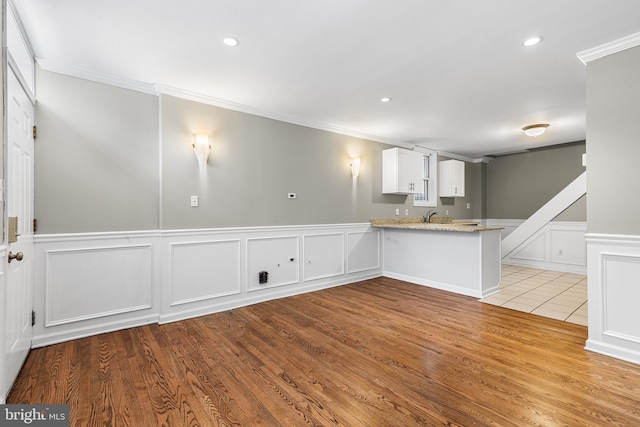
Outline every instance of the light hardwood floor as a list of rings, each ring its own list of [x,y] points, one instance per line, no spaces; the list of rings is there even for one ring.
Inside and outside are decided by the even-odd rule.
[[[588,331],[585,327],[486,304],[471,298],[387,278],[380,278],[164,325],[149,325],[32,350],[8,399],[9,403],[70,403],[72,426],[331,426],[417,426],[440,425],[479,426],[640,426],[640,366],[583,350]]]

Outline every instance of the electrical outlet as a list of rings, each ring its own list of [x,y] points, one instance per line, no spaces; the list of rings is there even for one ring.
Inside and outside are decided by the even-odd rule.
[[[558,255],[561,256],[565,255],[564,254],[564,253],[563,249],[559,249],[558,251]]]
[[[193,207],[198,207],[199,205],[199,197],[196,195],[192,195],[191,198],[191,202],[190,206]]]
[[[446,211],[445,215],[448,216],[449,214],[449,210],[446,210]]]
[[[396,216],[399,216],[400,214],[400,209],[398,208],[396,208],[395,213]]]
[[[409,214],[409,210],[407,209],[405,209],[405,216],[408,216]]]
[[[466,204],[466,209],[471,209],[471,204],[469,203]]]

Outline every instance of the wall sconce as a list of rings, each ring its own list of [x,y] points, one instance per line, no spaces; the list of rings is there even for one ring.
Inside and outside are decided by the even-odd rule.
[[[351,173],[353,178],[357,178],[359,175],[360,170],[361,158],[357,157],[359,158],[352,158],[350,159]]]
[[[211,147],[208,134],[193,134],[192,137],[193,141],[192,145],[196,156],[201,167],[205,166],[207,162]]]

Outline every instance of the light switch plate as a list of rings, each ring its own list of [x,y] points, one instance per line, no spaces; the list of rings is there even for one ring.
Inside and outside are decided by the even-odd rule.
[[[199,205],[199,197],[196,195],[192,195],[191,198],[191,207],[198,207]]]

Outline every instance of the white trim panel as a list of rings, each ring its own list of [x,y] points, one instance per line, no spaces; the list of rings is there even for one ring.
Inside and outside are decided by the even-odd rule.
[[[128,245],[121,246],[64,250],[46,250],[45,315],[44,327],[49,327],[148,309],[152,308],[152,245]]]
[[[305,282],[344,275],[346,258],[345,257],[345,237],[344,233],[326,233],[322,234],[311,234],[303,235],[304,260],[303,265],[303,279]]]
[[[44,235],[35,235],[36,258],[35,299],[36,322],[32,346],[37,347],[115,330],[151,323],[164,323],[231,309],[270,300],[382,276],[380,231],[366,224],[353,224],[232,228],[188,230],[115,232]],[[303,270],[301,252],[319,261],[317,270]],[[268,268],[270,281],[265,285],[258,284],[257,272]],[[350,262],[354,271],[345,272]]]
[[[14,12],[12,2],[8,2],[6,21],[6,39],[8,53],[7,58],[9,64],[14,71],[21,84],[33,103],[35,99],[35,64],[31,50],[23,31],[22,26]]]
[[[640,248],[640,236],[587,234],[586,239],[587,243],[588,269],[589,338],[585,348],[592,351],[640,364],[640,311],[637,306],[640,299]]]
[[[364,272],[374,270],[379,270],[381,267],[381,232],[376,228],[371,231],[353,232],[347,232],[347,270],[348,274]]]
[[[170,277],[171,289],[170,307],[222,297],[241,293],[241,242],[239,238],[229,240],[213,240],[197,242],[174,243],[170,245],[171,249]]]
[[[541,229],[517,247],[509,254],[502,259],[504,263],[514,265],[579,274],[587,274],[587,267],[586,244],[584,237],[587,227],[586,222],[553,221],[548,223]],[[521,220],[501,220],[495,219],[486,221],[492,226],[513,227]]]
[[[290,235],[288,236],[282,236],[251,238],[247,239],[247,292],[299,283],[300,279],[299,267],[300,239],[298,235]],[[268,283],[260,284],[258,278],[260,272],[265,271],[268,273]]]

